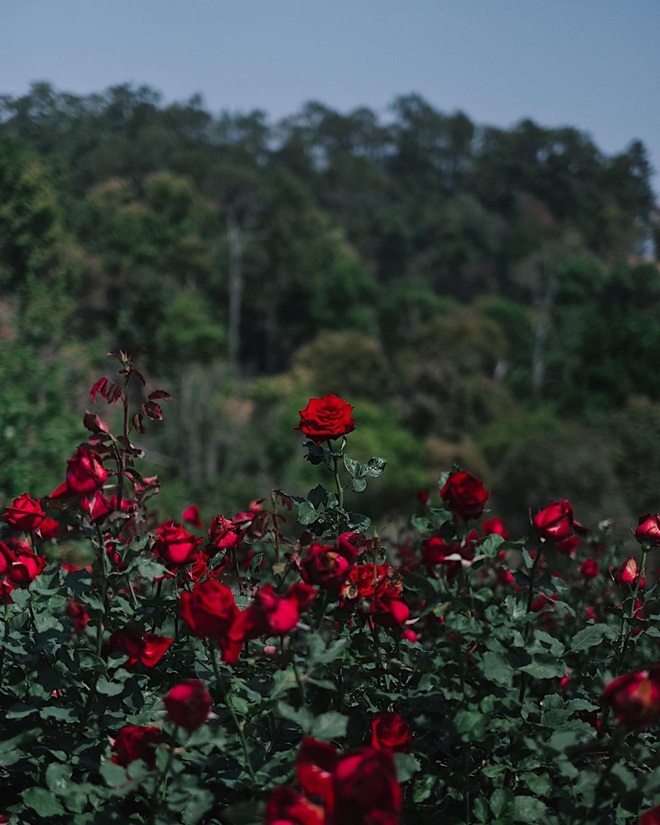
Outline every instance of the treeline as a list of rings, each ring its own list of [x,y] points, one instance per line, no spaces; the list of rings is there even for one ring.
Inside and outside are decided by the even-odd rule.
[[[462,113],[442,114],[416,94],[396,98],[384,118],[364,106],[345,115],[313,102],[291,117],[272,124],[263,112],[211,114],[199,98],[167,106],[152,88],[120,86],[82,98],[36,83],[25,97],[0,97],[0,382],[1,493],[6,497],[58,474],[53,465],[81,435],[71,414],[106,349],[144,350],[144,367],[170,384],[176,403],[152,449],[155,470],[171,479],[171,506],[194,498],[211,509],[239,508],[288,471],[296,437],[291,424],[310,393],[339,392],[359,407],[357,438],[366,451],[381,452],[393,461],[380,489],[384,507],[430,483],[441,464],[457,459],[484,475],[511,516],[539,499],[568,494],[592,513],[616,512],[625,523],[632,508],[657,509],[660,484],[660,370],[660,272],[653,253],[660,241],[646,149],[638,140],[618,155],[606,155],[579,129],[544,128],[527,119],[508,129],[479,126]]]

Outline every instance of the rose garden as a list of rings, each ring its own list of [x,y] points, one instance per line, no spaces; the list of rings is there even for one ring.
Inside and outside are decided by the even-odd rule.
[[[530,515],[527,536],[513,536],[489,506],[489,492],[469,469],[455,467],[440,474],[438,489],[421,492],[416,513],[378,530],[360,510],[360,493],[386,471],[386,458],[351,455],[351,433],[360,426],[360,410],[333,394],[300,402],[301,457],[318,471],[318,485],[307,492],[270,490],[239,513],[218,513],[206,524],[193,504],[176,519],[157,522],[150,508],[160,482],[140,473],[141,435],[161,420],[168,393],[150,388],[130,357],[119,352],[119,378],[100,378],[91,389],[92,411],[83,415],[87,438],[67,461],[62,483],[53,491],[23,491],[3,507],[0,559],[2,595],[0,821],[16,823],[226,823],[236,825],[387,825],[402,823],[660,823],[660,750],[655,732],[660,713],[660,608],[655,589],[660,543],[660,514],[643,514],[624,543],[612,539],[609,520],[584,525],[568,500],[542,501]],[[115,433],[103,417],[120,422]]]

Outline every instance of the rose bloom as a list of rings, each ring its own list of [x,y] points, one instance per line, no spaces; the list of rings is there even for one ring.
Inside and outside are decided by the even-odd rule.
[[[453,515],[458,518],[465,520],[472,518],[479,518],[482,514],[489,494],[485,489],[481,480],[477,477],[465,471],[451,472],[440,492],[440,496],[446,503]]]
[[[242,540],[242,534],[240,529],[229,519],[222,515],[217,515],[211,520],[208,532],[209,539],[216,552],[223,549],[229,549],[237,546]]]
[[[244,638],[249,639],[267,635],[280,636],[287,634],[296,627],[300,619],[300,614],[306,610],[314,600],[317,591],[310,585],[300,582],[291,586],[285,595],[277,594],[271,584],[263,585],[255,594],[253,601],[241,616]]]
[[[5,511],[2,517],[7,524],[17,530],[29,532],[39,527],[45,517],[45,513],[41,506],[41,500],[35,500],[27,493],[21,494],[21,496],[14,498],[9,506]]]
[[[592,558],[587,558],[581,565],[579,569],[580,573],[587,578],[595,578],[599,573],[599,566],[597,561]]]
[[[0,541],[0,576],[5,574],[13,586],[28,586],[44,569],[46,565],[46,559],[33,552],[27,543],[13,538],[8,538],[5,543]]]
[[[194,504],[192,504],[183,511],[181,515],[182,520],[198,528],[203,528],[203,524],[198,506]]]
[[[191,534],[183,527],[172,521],[167,521],[157,527],[155,531],[157,536],[151,550],[162,559],[168,566],[177,567],[188,563],[193,560],[202,539]]]
[[[332,796],[329,806],[333,823],[344,825],[364,825],[364,823],[373,822],[379,825],[397,825],[401,806],[401,791],[396,776],[396,771],[392,754],[386,750],[370,748],[365,748],[341,755],[332,776]]]
[[[615,582],[621,586],[633,587],[639,575],[639,568],[636,559],[631,555],[620,567],[614,577]],[[640,588],[644,588],[645,584],[644,576],[639,583]]]
[[[552,501],[543,509],[536,514],[532,520],[534,526],[538,531],[541,537],[549,541],[557,542],[568,537],[574,524],[573,511],[572,505],[566,500],[561,500],[558,502]]]
[[[656,664],[646,670],[633,673],[629,673],[615,679],[606,686],[601,696],[601,704],[606,707],[611,707],[619,721],[627,728],[638,731],[647,729],[660,715],[660,664]]]
[[[113,633],[104,646],[103,651],[105,655],[116,652],[125,653],[129,656],[120,666],[128,670],[132,669],[138,662],[149,668],[153,668],[163,657],[173,642],[172,638],[150,633],[146,633],[141,636],[132,630],[121,630]]]
[[[305,436],[319,444],[323,442],[341,437],[353,431],[356,425],[351,416],[353,407],[339,397],[333,394],[328,394],[321,398],[311,398],[304,409],[300,411],[300,422],[297,427]]]
[[[635,536],[638,542],[643,543],[647,543],[655,547],[660,547],[660,514],[651,515],[647,514],[639,518],[639,525],[635,531]]]
[[[380,713],[371,721],[371,747],[378,749],[385,749],[394,752],[409,753],[412,743],[412,735],[409,725],[399,713]]]
[[[68,617],[73,620],[74,631],[77,633],[81,633],[87,625],[89,621],[89,616],[84,606],[74,600],[69,600],[66,605],[65,612]]]
[[[325,814],[322,807],[314,804],[302,794],[291,787],[283,785],[275,788],[271,793],[266,806],[264,825],[325,825]]]
[[[210,714],[212,699],[201,681],[193,679],[188,679],[172,688],[164,698],[164,703],[171,721],[191,732],[200,727]]]
[[[151,771],[155,768],[155,756],[156,748],[160,741],[161,732],[159,728],[150,726],[129,725],[120,730],[112,745],[113,754],[111,758],[112,762],[125,768],[134,761],[138,759],[144,760]]]
[[[489,535],[494,534],[502,536],[505,540],[509,538],[509,534],[500,518],[495,517],[490,519],[485,520],[482,525],[482,531],[484,535]]]
[[[201,638],[218,638],[226,634],[239,615],[232,590],[227,586],[214,579],[208,579],[194,585],[192,591],[184,591],[181,595],[181,615],[195,635]]]
[[[641,816],[640,820],[639,825],[660,825],[660,804],[651,809]]]
[[[359,555],[360,551],[356,545],[363,538],[358,534],[348,532],[339,536],[334,546],[315,543],[310,546],[300,564],[300,575],[304,582],[329,590],[336,590],[342,585]]]

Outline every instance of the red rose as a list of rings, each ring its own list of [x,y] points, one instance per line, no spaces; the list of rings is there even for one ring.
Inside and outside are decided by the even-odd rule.
[[[304,737],[300,745],[296,759],[296,771],[300,783],[306,793],[313,796],[320,796],[327,800],[332,796],[332,774],[336,767],[338,760],[338,754],[337,749],[334,745],[308,737]]]
[[[159,728],[148,726],[129,725],[120,730],[112,745],[113,754],[111,758],[112,762],[121,766],[126,767],[135,760],[140,759],[144,760],[150,769],[155,769],[155,756],[156,748],[160,741],[161,732]]]
[[[230,588],[214,579],[208,579],[200,583],[195,584],[192,591],[184,591],[181,596],[181,615],[196,636],[203,638],[218,638],[225,636],[238,617],[240,611],[236,605],[233,593]]]
[[[235,525],[233,521],[221,515],[217,515],[211,520],[208,532],[209,539],[213,547],[216,551],[236,547],[242,540],[242,534],[240,529]]]
[[[35,500],[27,493],[23,493],[20,497],[14,498],[9,506],[5,511],[2,517],[5,522],[17,530],[28,532],[36,529],[43,521],[46,515],[41,506],[41,500]]]
[[[211,696],[206,690],[202,682],[194,679],[188,679],[172,688],[164,698],[164,702],[170,719],[176,724],[190,731],[197,729],[209,717],[212,701]]]
[[[264,825],[325,825],[325,813],[321,807],[312,803],[303,795],[289,786],[279,786],[272,791],[267,803],[264,821]]]
[[[484,535],[489,535],[494,534],[502,536],[505,540],[509,538],[509,534],[503,524],[502,520],[496,517],[485,520],[482,525],[482,531]]]
[[[574,522],[572,505],[566,500],[561,500],[558,502],[552,501],[542,510],[535,515],[532,520],[541,537],[549,541],[557,542],[569,536]]]
[[[66,476],[66,483],[70,491],[76,495],[88,495],[101,488],[107,479],[108,473],[104,467],[98,454],[92,449],[86,445],[80,445],[74,455],[68,459],[68,464]]]
[[[639,568],[636,559],[631,556],[621,565],[614,577],[615,582],[621,586],[633,587],[639,575]],[[643,577],[640,581],[640,587],[644,588],[645,584],[645,580]]]
[[[173,638],[160,636],[152,633],[147,633],[140,636],[137,632],[125,629],[113,633],[104,646],[103,651],[105,655],[116,652],[125,653],[129,656],[120,666],[130,670],[139,662],[147,667],[152,668],[160,661],[173,642]]]
[[[366,748],[341,755],[332,776],[332,785],[333,793],[330,805],[332,821],[344,825],[365,825],[365,823],[376,823],[380,825],[397,825],[401,806],[401,792],[397,780],[393,756],[389,751],[370,748]]]
[[[58,521],[52,518],[46,517],[39,523],[38,532],[42,539],[58,538],[60,526]]]
[[[385,749],[395,752],[409,753],[412,743],[412,733],[407,723],[399,713],[381,713],[371,722],[372,747],[378,749]]]
[[[660,825],[660,805],[658,805],[646,812],[640,819],[639,825]]]
[[[618,720],[626,727],[632,730],[646,730],[660,715],[660,664],[656,664],[644,671],[626,674],[610,682],[605,688],[601,696],[601,703],[612,708]]]
[[[191,534],[181,526],[172,521],[167,521],[155,529],[157,537],[152,548],[153,552],[161,558],[168,566],[177,567],[186,564],[193,560],[199,545],[203,540]]]
[[[451,473],[440,492],[440,496],[447,504],[453,515],[461,519],[478,518],[483,513],[484,507],[489,495],[479,478],[465,471]]]
[[[300,574],[303,581],[328,590],[336,590],[342,585],[359,555],[360,549],[355,545],[363,538],[357,533],[344,533],[338,537],[336,545],[332,546],[315,543],[308,548],[305,558],[301,560]]]
[[[66,605],[65,612],[68,617],[72,619],[75,632],[77,633],[81,633],[87,625],[89,620],[89,616],[84,606],[74,600],[69,600]]]
[[[183,521],[191,524],[195,527],[200,528],[204,527],[200,515],[199,508],[193,504],[184,510],[181,515]]]
[[[655,547],[660,547],[660,514],[651,515],[647,514],[639,518],[639,525],[635,532],[635,536],[638,542],[648,544]]]
[[[314,588],[309,585],[298,583],[290,588],[285,595],[278,595],[271,584],[263,585],[255,594],[254,599],[242,616],[245,640],[264,635],[282,636],[289,632],[296,627],[300,619],[300,615],[311,603],[316,594]]]
[[[595,578],[599,573],[599,566],[597,561],[592,558],[587,558],[581,565],[579,569],[580,573],[587,578]]]
[[[18,586],[28,586],[44,569],[46,565],[46,560],[32,551],[25,542],[8,539],[6,543],[0,543],[0,575],[3,567],[7,565],[4,571],[13,585]]]
[[[351,418],[352,406],[334,394],[329,394],[321,398],[311,398],[304,409],[300,411],[300,424],[296,427],[306,436],[318,444],[329,440],[338,438],[347,434],[355,429],[355,421]]]

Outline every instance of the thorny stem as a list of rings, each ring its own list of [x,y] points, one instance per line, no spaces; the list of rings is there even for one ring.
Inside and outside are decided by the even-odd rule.
[[[337,492],[339,509],[343,509],[343,485],[342,487],[339,471],[339,459],[337,455],[333,451],[333,468],[335,484]]]
[[[149,823],[154,823],[160,806],[160,801],[159,797],[161,788],[169,773],[173,759],[174,753],[174,746],[170,746],[167,761],[157,780],[150,802],[150,806],[151,810],[149,819]],[[179,725],[176,724],[172,735],[175,745],[178,737]]]
[[[526,618],[529,619],[530,614],[534,597],[534,587],[535,575],[541,560],[543,547],[540,547],[533,562],[531,570],[529,574],[529,581],[526,612]],[[522,706],[525,696],[527,681],[527,674],[522,671],[518,701]],[[524,637],[525,643],[528,643],[531,632],[531,624],[528,620],[524,630]]]
[[[223,701],[230,713],[240,741],[244,756],[246,766],[252,781],[256,783],[256,777],[251,762],[247,742],[241,725],[232,704],[228,693],[225,689],[224,684],[219,669],[216,655],[211,645],[210,641],[207,641],[207,647],[210,660],[212,665],[217,687],[222,697]]]
[[[622,616],[621,635],[621,644],[617,660],[617,664],[615,671],[620,674],[623,667],[626,652],[632,631],[632,625],[636,610],[636,604],[641,582],[645,575],[647,559],[649,548],[645,546],[642,549],[642,556],[631,599],[631,603],[628,616]]]

